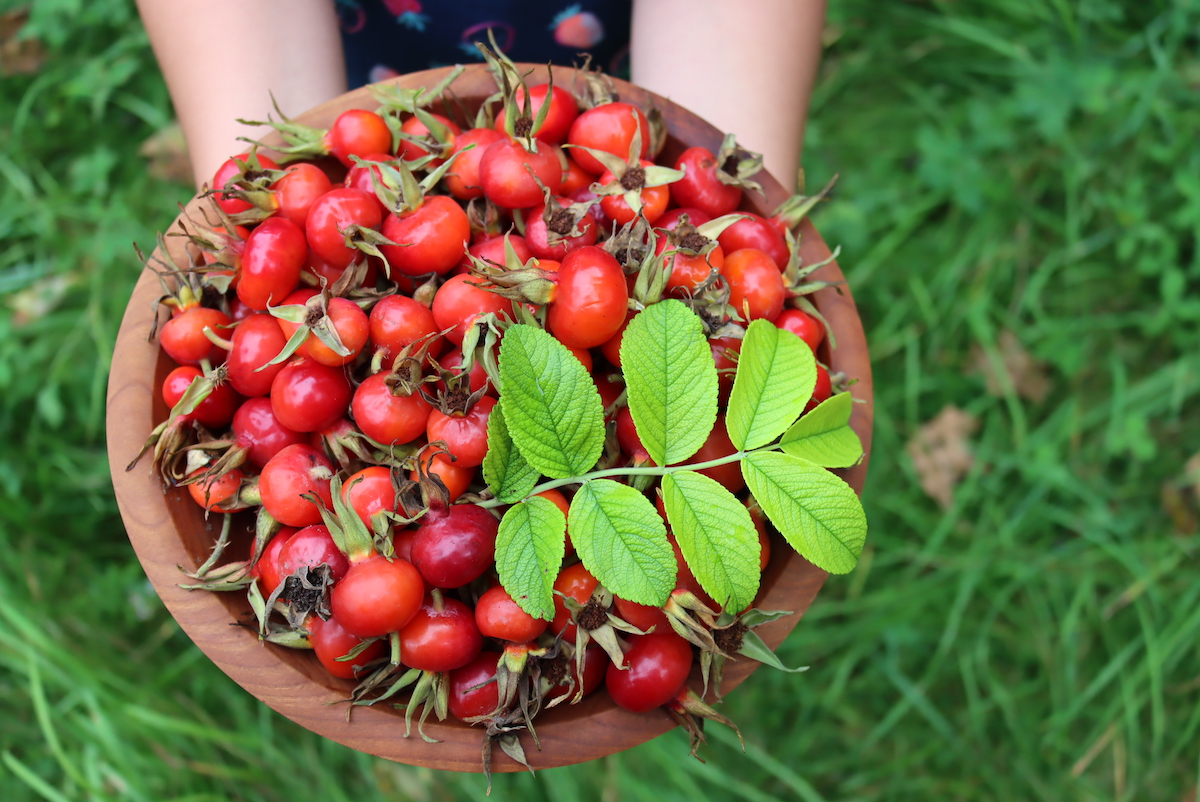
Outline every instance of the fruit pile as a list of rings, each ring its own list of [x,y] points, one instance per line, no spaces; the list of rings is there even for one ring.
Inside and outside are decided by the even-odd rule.
[[[716,718],[723,661],[739,655],[783,668],[752,628],[787,613],[753,608],[775,530],[809,561],[833,573],[853,568],[867,528],[856,493],[828,469],[849,467],[862,457],[845,377],[831,376],[815,355],[834,346],[809,295],[824,286],[800,260],[795,231],[820,196],[794,196],[770,219],[738,210],[762,163],[728,136],[719,153],[688,147],[671,166],[655,163],[665,133],[655,111],[616,100],[604,76],[587,72],[584,86],[526,85],[515,64],[484,48],[499,91],[470,116],[452,102],[454,71],[440,85],[413,92],[379,84],[377,110],[350,109],[321,131],[281,118],[277,162],[251,148],[220,167],[199,209],[180,218],[188,262],[179,265],[162,246],[149,263],[162,280],[169,317],[154,334],[176,364],[160,388],[169,413],[144,446],[167,486],[184,487],[220,528],[210,559],[189,574],[189,587],[247,593],[255,619],[247,622],[268,643],[311,650],[331,675],[356,682],[349,702],[403,704],[409,721],[450,715],[482,728],[484,741],[525,762],[521,740],[543,708],[574,703],[603,686],[617,706],[640,713],[666,706],[701,742],[700,718]],[[236,527],[253,512],[248,559],[226,559]],[[699,665],[699,690],[686,682]]]

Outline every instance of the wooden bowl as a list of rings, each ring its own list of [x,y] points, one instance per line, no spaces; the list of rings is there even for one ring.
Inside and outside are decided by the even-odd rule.
[[[403,763],[460,771],[480,771],[481,730],[452,720],[427,722],[426,732],[441,743],[427,743],[415,733],[406,739],[403,715],[387,704],[356,709],[348,722],[344,701],[352,684],[329,677],[312,654],[261,643],[252,630],[230,625],[251,615],[244,593],[216,593],[181,590],[181,566],[194,569],[206,559],[219,529],[219,521],[206,519],[184,489],[165,492],[146,457],[131,472],[124,469],[167,410],[157,389],[174,364],[148,335],[155,317],[160,289],[156,276],[146,268],[135,287],[123,319],[115,347],[107,398],[107,443],[116,498],[133,547],[155,589],[174,618],[200,649],[238,684],[278,712],[314,732],[361,751]],[[618,709],[604,693],[597,693],[573,706],[564,705],[544,712],[536,722],[542,750],[523,738],[528,758],[534,768],[561,766],[594,759],[635,746],[671,729],[675,724],[664,710],[638,715]],[[813,299],[829,323],[839,347],[821,356],[832,368],[858,380],[851,390],[857,401],[851,424],[862,440],[866,456],[842,475],[861,494],[870,450],[873,411],[871,373],[865,336],[848,288],[821,290]],[[756,630],[773,649],[782,642],[808,608],[827,576],[780,540],[765,574],[756,606],[795,613]],[[630,83],[614,81],[621,99],[645,108],[656,105],[663,111],[669,133],[661,160],[670,164],[685,147],[701,144],[716,152],[723,134],[685,109]],[[301,123],[325,128],[345,109],[378,107],[368,88],[351,92],[297,117]],[[469,108],[476,107],[496,89],[491,76],[479,65],[468,67],[451,88]],[[766,197],[748,196],[743,208],[767,216],[789,193],[766,173],[758,175]],[[802,230],[802,252],[805,264],[828,258],[831,252],[807,220]],[[760,664],[746,659],[728,663],[724,676],[723,693],[740,684]],[[405,87],[430,86],[446,74],[446,69],[403,75],[388,82]],[[515,771],[523,768],[495,749],[493,771]],[[581,79],[573,69],[554,68],[556,83],[567,86]],[[818,280],[841,281],[843,275],[833,262],[816,273]],[[532,65],[531,84],[546,82],[546,68]],[[232,559],[245,558],[249,538],[245,532]],[[182,247],[179,238],[168,238],[168,248]]]

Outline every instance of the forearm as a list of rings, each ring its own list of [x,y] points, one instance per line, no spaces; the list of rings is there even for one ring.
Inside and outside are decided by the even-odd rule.
[[[766,167],[789,191],[795,183],[811,91],[819,63],[826,0],[636,0],[634,8],[631,54],[632,80],[690,109],[723,131],[735,133],[741,146],[763,153]]]
[[[217,167],[230,157],[249,148],[238,136],[260,137],[264,132],[237,123],[236,119],[265,120],[274,114],[271,101],[272,94],[285,114],[296,114],[345,92],[345,71],[334,3],[327,0],[138,0],[139,10],[172,97],[187,143],[197,185],[210,180]]]

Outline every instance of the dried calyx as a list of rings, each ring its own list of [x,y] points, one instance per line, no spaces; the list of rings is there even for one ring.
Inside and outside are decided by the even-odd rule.
[[[490,48],[482,43],[475,43],[500,88],[500,96],[504,110],[504,131],[511,137],[520,142],[528,151],[537,152],[536,134],[540,131],[552,106],[549,102],[543,103],[535,114],[532,109],[531,93],[515,63],[497,47],[491,30],[489,28]],[[553,91],[553,71],[548,71],[548,91]],[[519,91],[523,98],[519,107],[516,98]]]

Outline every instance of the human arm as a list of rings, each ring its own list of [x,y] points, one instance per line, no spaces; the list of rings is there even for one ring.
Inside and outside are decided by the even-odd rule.
[[[795,184],[810,96],[819,62],[826,2],[815,0],[635,0],[631,41],[632,81],[686,107],[725,132],[736,133],[740,145],[763,154],[766,169],[791,191]]]
[[[140,0],[137,5],[172,97],[187,142],[196,185],[210,181],[218,166],[231,156],[247,151],[249,146],[237,137],[260,138],[265,131],[239,124],[236,119],[265,120],[270,116],[277,119],[271,100],[272,95],[285,115],[297,114],[346,91],[345,67],[333,0]]]

